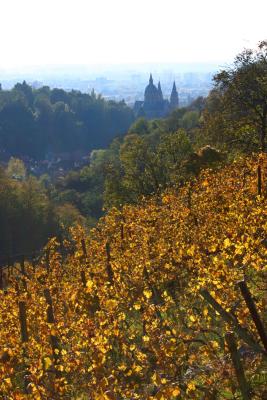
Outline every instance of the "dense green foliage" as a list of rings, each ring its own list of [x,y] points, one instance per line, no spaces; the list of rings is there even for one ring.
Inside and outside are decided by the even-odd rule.
[[[19,160],[12,158],[6,170],[0,168],[0,264],[6,262],[9,256],[12,259],[23,255],[30,256],[36,251],[40,250],[45,244],[49,238],[54,236],[63,237],[67,235],[67,231],[70,226],[76,222],[83,223],[83,219],[79,212],[75,206],[67,202],[60,204],[53,200],[54,190],[53,186],[47,185],[47,181],[43,178],[39,179],[30,175],[25,175],[25,168],[23,163]]]
[[[123,101],[117,103],[113,101],[106,101],[100,96],[96,96],[93,91],[90,95],[75,91],[67,92],[61,89],[51,89],[47,86],[34,91],[24,80],[23,84],[18,83],[11,91],[0,90],[0,145],[2,154],[19,157],[25,156],[36,159],[43,159],[50,153],[74,152],[79,151],[85,153],[96,148],[106,147],[115,136],[126,132],[133,121],[133,114]]]
[[[43,245],[49,236],[57,234],[57,227],[56,216],[43,187],[34,177],[30,177],[26,180],[20,181],[13,180],[8,177],[2,169],[0,175],[0,252],[1,256],[30,253],[38,249]]]
[[[79,171],[71,172],[56,186],[60,194],[56,200],[60,202],[65,199],[71,200],[82,214],[98,218],[103,213],[102,208],[108,209],[113,206],[119,206],[128,203],[136,203],[143,196],[159,192],[170,186],[178,186],[183,184],[191,175],[199,172],[202,166],[212,165],[216,161],[221,161],[221,155],[214,149],[214,158],[205,159],[195,140],[196,134],[200,128],[200,121],[205,102],[204,98],[199,98],[188,107],[175,110],[167,119],[148,121],[142,117],[133,123],[128,132],[124,137],[114,139],[107,149],[97,150],[92,153],[89,165]]]
[[[35,238],[39,244],[50,235],[63,229],[59,225],[70,226],[73,221],[81,220],[90,228],[111,206],[119,207],[131,203],[137,204],[143,196],[150,196],[169,187],[181,188],[191,177],[197,177],[204,167],[217,167],[234,159],[237,155],[257,152],[265,148],[267,101],[267,44],[263,41],[256,50],[247,50],[237,56],[232,67],[216,75],[214,88],[206,99],[199,97],[189,107],[176,109],[165,119],[153,120],[139,119],[133,122],[132,111],[123,103],[107,102],[93,93],[89,95],[74,91],[68,93],[60,89],[50,90],[47,86],[35,91],[25,83],[16,85],[12,91],[0,91],[0,149],[18,155],[27,154],[33,157],[44,157],[47,153],[64,151],[74,153],[77,149],[90,155],[90,163],[79,170],[71,171],[63,178],[55,180],[48,176],[42,176],[39,181],[29,177],[21,164],[15,160],[9,163],[5,178],[6,190],[2,189],[3,203],[7,206],[2,213],[3,248],[12,253],[15,249],[9,231],[9,221],[22,232],[21,236],[27,237],[23,228],[26,218],[24,214],[24,199],[21,193],[31,189],[32,182],[39,187],[46,202],[46,207],[36,202],[36,221],[32,232],[38,232]],[[6,219],[10,212],[5,211],[12,205],[14,211],[12,219]],[[125,135],[114,138],[114,135],[128,131]],[[37,248],[34,239],[31,244],[32,248]],[[4,193],[14,197],[9,201]],[[54,229],[55,218],[59,226]],[[44,216],[49,210],[49,218]],[[30,246],[22,245],[26,250]]]
[[[205,140],[213,143],[217,146],[224,148],[228,151],[235,151],[250,153],[251,151],[266,150],[267,104],[267,41],[260,43],[256,50],[246,49],[240,54],[236,56],[233,66],[225,70],[221,71],[214,77],[215,85],[206,102],[206,108],[203,114],[202,129],[199,134],[206,139]]]

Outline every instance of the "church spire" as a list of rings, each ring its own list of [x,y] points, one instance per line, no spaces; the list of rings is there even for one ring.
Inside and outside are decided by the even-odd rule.
[[[153,84],[153,80],[151,72],[150,75],[149,84]]]
[[[177,107],[178,109],[179,104],[179,100],[178,93],[176,87],[175,81],[174,81],[172,90],[170,100],[170,105],[172,110],[176,109]]]
[[[163,96],[160,82],[159,80],[158,84],[158,88],[159,100],[162,101],[163,100]]]

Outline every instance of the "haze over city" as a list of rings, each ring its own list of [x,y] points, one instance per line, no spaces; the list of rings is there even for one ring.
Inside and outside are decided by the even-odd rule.
[[[3,88],[11,89],[16,82],[25,80],[35,87],[47,85],[68,90],[74,89],[89,92],[93,89],[107,99],[124,100],[130,105],[141,99],[151,71],[156,81],[161,80],[164,96],[169,95],[173,79],[177,81],[181,104],[186,104],[199,95],[207,95],[211,87],[212,77],[214,73],[231,62],[236,54],[246,47],[253,47],[265,35],[265,18],[267,7],[264,1],[257,0],[252,3],[227,0],[223,3],[211,0],[179,2],[175,0],[158,1],[124,0],[107,1],[63,0],[52,1],[30,0],[23,2],[16,0],[11,0],[1,5],[2,17],[0,32],[2,38],[0,68],[0,80]]]
[[[220,63],[231,61],[237,52],[241,51],[244,47],[253,46],[266,35],[266,18],[267,6],[265,0],[245,1],[232,1],[204,0],[200,2],[196,0],[181,2],[174,0],[157,1],[147,0],[115,0],[111,1],[63,0],[29,0],[22,2],[18,0],[9,0],[1,4],[1,19],[0,34],[2,39],[0,68],[17,68],[33,65],[78,64],[92,65],[101,64],[177,63],[196,62]]]

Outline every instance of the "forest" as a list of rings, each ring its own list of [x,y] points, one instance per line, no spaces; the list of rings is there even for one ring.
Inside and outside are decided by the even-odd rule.
[[[133,121],[133,111],[123,102],[105,101],[100,95],[96,95],[94,91],[90,94],[82,93],[74,90],[67,92],[62,89],[50,89],[47,85],[35,90],[23,80],[23,83],[17,83],[12,90],[0,90],[0,141],[1,151],[0,158],[14,157],[39,160],[45,159],[49,154],[72,153],[79,151],[84,155],[97,148],[106,147],[113,138],[126,132]]]

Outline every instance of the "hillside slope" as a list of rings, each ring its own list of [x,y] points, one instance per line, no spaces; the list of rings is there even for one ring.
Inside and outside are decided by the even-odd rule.
[[[238,161],[218,171],[205,170],[198,179],[179,189],[166,191],[162,196],[144,200],[139,206],[125,206],[122,210],[112,209],[87,238],[80,227],[72,228],[72,240],[64,246],[70,250],[75,243],[75,251],[62,257],[55,239],[48,244],[49,256],[40,261],[39,266],[25,265],[26,274],[9,276],[7,290],[0,292],[0,348],[2,352],[0,367],[1,380],[0,393],[8,399],[32,398],[37,399],[75,398],[106,399],[232,399],[241,394],[225,338],[226,331],[235,331],[238,350],[253,397],[246,398],[264,399],[264,385],[266,381],[263,360],[266,356],[243,298],[236,284],[245,278],[261,318],[266,307],[264,279],[266,275],[267,245],[267,213],[265,193],[266,183],[265,176],[261,175],[262,195],[258,195],[257,167],[261,163],[261,172],[266,170],[265,158],[255,157]],[[230,316],[232,321],[228,324],[203,297],[204,288]],[[24,322],[22,333],[22,344],[19,320]],[[26,306],[26,320],[22,310]],[[237,321],[245,329],[238,329]]]

